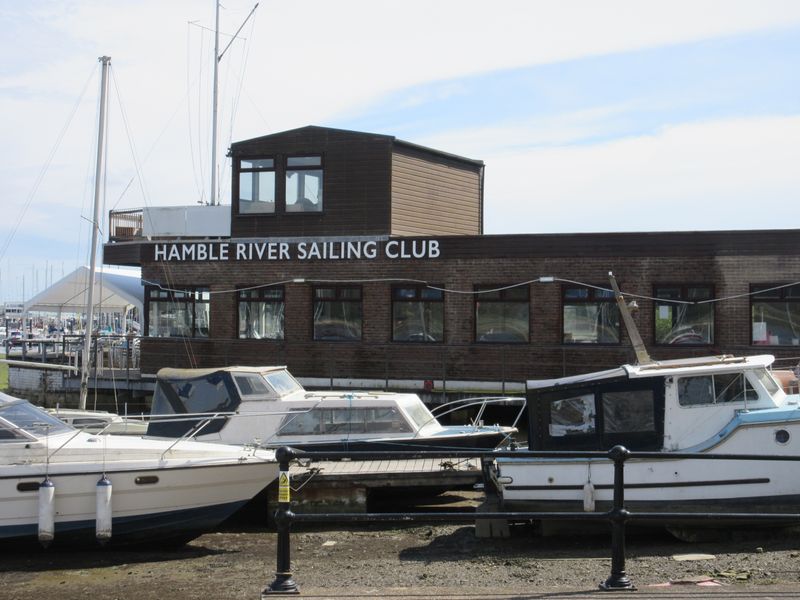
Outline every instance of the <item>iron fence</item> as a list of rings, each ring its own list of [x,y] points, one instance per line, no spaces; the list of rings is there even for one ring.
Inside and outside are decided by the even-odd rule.
[[[415,521],[458,522],[472,522],[478,520],[563,520],[605,521],[611,524],[611,567],[609,576],[599,587],[604,591],[632,590],[636,589],[626,570],[626,524],[630,521],[709,521],[718,520],[735,521],[800,522],[800,513],[714,512],[649,512],[627,510],[625,502],[625,462],[631,459],[671,460],[682,459],[755,461],[800,461],[800,457],[784,455],[714,454],[666,452],[634,452],[622,446],[616,446],[607,451],[504,451],[394,452],[305,452],[286,447],[279,448],[275,454],[279,464],[278,507],[275,513],[277,532],[277,561],[275,579],[262,591],[262,598],[275,594],[299,593],[299,587],[292,575],[290,526],[296,522],[338,523],[361,522],[411,522]],[[603,512],[538,512],[516,511],[476,512],[350,513],[298,514],[292,512],[289,469],[290,462],[295,459],[328,460],[388,460],[430,458],[481,458],[485,474],[487,462],[500,457],[556,459],[609,459],[614,463],[613,502],[610,510]]]

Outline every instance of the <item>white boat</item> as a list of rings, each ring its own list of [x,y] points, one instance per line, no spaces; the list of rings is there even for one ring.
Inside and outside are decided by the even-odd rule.
[[[656,451],[662,453],[744,454],[800,456],[800,395],[787,395],[768,369],[775,359],[769,355],[741,357],[717,356],[680,360],[656,361],[577,376],[526,382],[529,414],[529,449],[535,451],[561,450],[570,451],[608,450],[618,444],[634,451]],[[631,510],[683,512],[747,512],[800,513],[800,481],[797,477],[798,462],[787,461],[675,459],[630,459],[625,462],[625,504]],[[597,511],[610,509],[613,492],[613,462],[603,459],[497,458],[489,471],[505,508],[541,511]]]
[[[188,440],[156,440],[133,436],[95,435],[77,430],[28,402],[0,393],[0,542],[19,544],[26,542],[61,545],[96,545],[99,540],[112,546],[134,543],[183,543],[216,526],[262,490],[278,475],[273,452],[260,449],[201,443]]]
[[[310,450],[387,450],[493,448],[509,439],[516,430],[513,426],[483,425],[479,416],[473,424],[457,426],[442,425],[416,394],[379,392],[307,392],[285,367],[227,367],[212,369],[161,369],[157,375],[148,435],[175,437],[191,434],[199,440],[232,444],[253,443],[271,447],[286,446]],[[484,406],[493,400],[473,401]]]

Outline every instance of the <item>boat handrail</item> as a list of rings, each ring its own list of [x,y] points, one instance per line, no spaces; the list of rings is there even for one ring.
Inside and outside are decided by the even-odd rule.
[[[218,417],[218,415],[214,415],[212,416],[188,431],[178,438],[171,444],[167,447],[161,455],[160,460],[164,460],[165,455],[173,449],[178,443],[197,436],[204,428]]]
[[[484,397],[477,397],[465,398],[453,400],[437,406],[431,410],[431,414],[437,419],[453,412],[474,406],[481,405],[478,413],[473,421],[473,425],[479,423],[487,406],[491,404],[519,403],[521,408],[514,421],[512,426],[516,426],[526,405],[526,398],[517,396],[486,396]]]

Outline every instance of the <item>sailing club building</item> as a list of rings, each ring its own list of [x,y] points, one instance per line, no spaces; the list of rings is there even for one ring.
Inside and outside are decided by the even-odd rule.
[[[800,274],[799,230],[495,235],[484,235],[484,163],[413,144],[388,136],[318,127],[305,127],[232,144],[232,196],[230,205],[157,208],[111,212],[105,264],[141,266],[145,298],[141,372],[154,374],[159,368],[281,364],[312,385],[327,386],[495,393],[521,390],[525,379],[554,377],[614,367],[635,358],[609,287],[608,272],[613,272],[628,302],[637,306],[633,316],[652,357],[661,359],[718,354],[774,354],[785,367],[800,361]]]

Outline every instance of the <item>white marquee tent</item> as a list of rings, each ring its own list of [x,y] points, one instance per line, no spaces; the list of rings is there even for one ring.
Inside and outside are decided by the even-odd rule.
[[[97,269],[93,294],[94,311],[110,313],[117,312],[124,313],[132,307],[138,308],[139,315],[143,314],[143,305],[144,291],[141,282],[141,270],[137,268],[118,268],[105,267]],[[88,291],[89,267],[82,266],[27,301],[24,306],[25,312],[66,312],[85,313]]]

